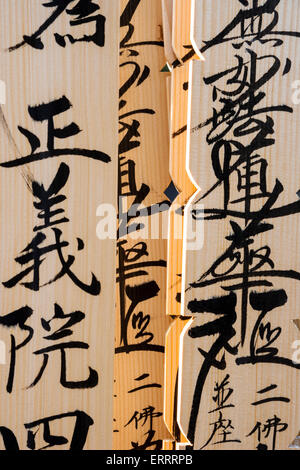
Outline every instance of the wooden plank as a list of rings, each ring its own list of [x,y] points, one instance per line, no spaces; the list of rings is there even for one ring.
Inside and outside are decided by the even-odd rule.
[[[173,66],[176,67],[187,62],[193,58],[203,60],[203,56],[200,50],[196,46],[191,33],[191,19],[193,0],[173,0],[173,24],[172,39],[173,49],[177,57],[177,61],[173,62]]]
[[[165,347],[166,351],[165,356],[165,367],[164,390],[164,420],[169,431],[174,438],[174,442],[179,443],[185,443],[188,441],[180,428],[177,419],[177,413],[179,404],[178,397],[178,380],[179,358],[180,345],[179,342],[182,331],[189,320],[183,319],[178,317],[173,321],[168,330],[166,336],[166,342]]]
[[[172,41],[172,32],[173,10],[173,0],[162,0],[162,12],[163,26],[164,48],[165,56],[170,67],[175,60],[176,60],[176,56],[173,50]]]
[[[167,427],[177,442],[186,443],[186,438],[181,431],[177,421],[177,417],[179,346],[180,335],[187,321],[179,317],[181,310],[182,270],[184,220],[183,216],[186,204],[196,190],[186,170],[187,134],[188,106],[189,66],[188,62],[180,66],[174,66],[171,76],[172,83],[171,92],[171,121],[170,144],[170,173],[174,184],[179,194],[174,200],[169,211],[168,260],[167,273],[167,314],[177,317],[169,329],[166,336],[165,381],[165,398],[164,417]],[[173,31],[173,38],[176,48],[183,57],[186,53],[185,44],[189,43],[190,17],[190,2],[185,12],[183,2],[177,3],[176,11],[177,15]]]
[[[191,41],[190,31],[191,17],[191,8],[192,0],[173,0],[173,22],[172,43],[174,52],[178,59],[179,63],[183,63],[191,59],[194,55],[193,47]]]
[[[67,9],[34,0],[6,0],[1,3],[0,33],[1,43],[1,78],[6,86],[6,104],[1,106],[0,147],[1,151],[0,179],[1,246],[0,288],[1,302],[0,333],[6,348],[6,364],[1,366],[0,440],[2,449],[110,449],[112,445],[112,422],[114,306],[114,288],[111,281],[115,274],[115,238],[100,239],[102,226],[97,226],[104,203],[112,212],[116,209],[117,179],[118,35],[119,27],[118,5],[108,0],[90,2],[90,8],[82,12],[80,2]]]
[[[186,171],[187,130],[188,106],[188,83],[189,65],[188,63],[173,70],[172,74],[171,99],[172,104],[171,109],[170,158],[170,174],[173,182],[179,194],[173,202],[169,214],[169,231],[167,281],[167,314],[180,316],[181,304],[180,300],[181,292],[183,240],[184,223],[183,214],[185,205],[196,190]]]
[[[191,116],[189,127],[189,169],[201,192],[190,204],[199,230],[204,229],[204,247],[199,250],[185,250],[185,286],[183,290],[184,313],[194,316],[183,332],[181,338],[179,423],[196,449],[286,449],[297,442],[299,427],[299,359],[296,352],[300,333],[296,326],[299,319],[299,259],[298,255],[299,215],[298,180],[300,175],[299,150],[299,114],[297,82],[299,69],[299,57],[296,52],[300,35],[300,9],[297,1],[283,2],[225,2],[195,1],[194,35],[197,45],[206,58],[204,64],[192,62],[190,86]]]
[[[160,0],[142,0],[138,2],[122,1],[121,13],[120,114],[120,163],[119,170],[120,176],[119,193],[120,199],[118,255],[118,278],[116,322],[115,393],[114,449],[162,449],[162,439],[170,437],[163,421],[163,372],[165,333],[170,322],[165,313],[167,238],[167,216],[170,203],[164,193],[170,183],[168,168],[168,131],[166,74],[161,71],[165,64],[162,36],[162,13]],[[133,209],[132,203],[137,203],[141,214],[124,223],[122,221],[128,209]],[[165,233],[155,231],[157,220],[165,221]],[[158,204],[163,202],[162,213],[156,214]],[[124,228],[131,227],[131,233],[124,233]],[[145,224],[139,230],[133,224]]]
[[[170,133],[170,125],[171,107],[171,74],[167,74],[169,75],[166,77],[166,81],[167,99],[167,103],[168,121],[168,129]]]

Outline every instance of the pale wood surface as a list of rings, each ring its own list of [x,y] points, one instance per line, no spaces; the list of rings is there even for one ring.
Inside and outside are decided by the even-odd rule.
[[[180,299],[181,289],[183,237],[184,225],[184,221],[183,214],[185,205],[196,189],[186,172],[187,128],[188,106],[188,95],[189,63],[186,64],[173,70],[172,74],[171,99],[171,121],[170,144],[170,173],[173,182],[179,193],[173,202],[169,212],[168,258],[167,275],[167,313],[170,315],[180,315],[181,305]]]
[[[171,111],[171,74],[167,74],[169,75],[166,77],[166,81],[167,99],[167,104],[168,122],[168,129],[170,133],[170,129]]]
[[[72,34],[76,37],[95,32],[95,22],[71,28],[69,21],[75,18],[64,11],[42,35],[44,49],[35,49],[27,45],[9,53],[6,49],[21,41],[23,34],[31,35],[53,12],[53,7],[45,7],[35,0],[6,0],[1,2],[0,36],[1,40],[1,78],[6,84],[6,104],[1,107],[0,146],[2,163],[30,154],[30,147],[26,138],[17,130],[19,125],[40,137],[42,151],[46,150],[47,122],[36,122],[29,115],[27,106],[36,106],[65,96],[72,104],[72,108],[54,118],[54,126],[62,128],[75,121],[82,131],[75,136],[60,140],[55,138],[55,148],[80,148],[105,152],[111,159],[110,164],[84,157],[71,155],[47,159],[14,168],[0,168],[1,188],[0,208],[1,220],[1,265],[0,269],[1,323],[6,315],[26,306],[32,309],[32,314],[25,324],[34,329],[33,337],[29,343],[17,350],[13,389],[10,394],[5,390],[9,371],[11,334],[19,345],[26,339],[29,332],[18,327],[13,328],[0,326],[0,339],[6,343],[6,365],[1,365],[0,414],[0,426],[9,428],[16,436],[20,449],[28,449],[26,425],[36,420],[80,410],[90,416],[94,423],[89,429],[84,449],[110,449],[112,445],[112,426],[114,297],[115,255],[116,243],[114,239],[100,240],[96,235],[97,219],[96,215],[97,207],[104,202],[116,208],[117,173],[118,46],[119,20],[118,4],[109,0],[101,1],[100,13],[106,17],[105,47],[85,42],[67,43],[65,49],[56,43],[53,33]],[[62,208],[65,212],[52,218],[67,217],[70,222],[56,226],[62,231],[62,240],[70,244],[62,249],[65,259],[74,254],[75,260],[70,269],[84,284],[90,284],[93,272],[101,284],[101,295],[90,295],[77,286],[68,275],[34,292],[20,282],[32,282],[33,272],[28,273],[14,288],[3,287],[3,283],[33,264],[31,260],[23,266],[14,261],[37,234],[32,229],[44,221],[37,218],[38,210],[33,208],[32,179],[48,189],[63,161],[70,167],[69,179],[58,194],[64,194],[67,199],[52,209]],[[66,374],[69,381],[84,381],[89,377],[89,366],[98,373],[98,385],[92,388],[71,389],[60,385],[61,357],[59,350],[48,353],[49,360],[40,380],[34,387],[28,388],[42,367],[43,355],[34,354],[38,349],[79,340],[89,345],[89,349],[66,349]],[[61,307],[66,315],[76,311],[84,312],[85,317],[81,322],[69,327],[73,334],[60,340],[51,340],[44,338],[65,325],[68,319],[56,319],[50,322],[50,333],[42,328],[41,319],[50,320],[54,315],[55,302]],[[53,436],[65,436],[68,442],[50,449],[69,449],[75,425],[75,417],[70,416],[50,423],[50,430]],[[43,255],[44,260],[40,267],[40,284],[47,283],[59,273],[62,267],[56,250]],[[38,449],[48,445],[43,438],[43,425],[30,428]],[[47,237],[41,246],[47,246],[55,242],[52,227],[40,231]],[[84,242],[84,248],[78,252],[77,236]]]
[[[184,224],[184,213],[185,205],[196,189],[192,183],[186,171],[187,135],[188,105],[189,62],[172,69],[171,80],[171,104],[170,147],[170,173],[173,182],[179,193],[172,204],[169,213],[168,256],[167,275],[167,314],[176,317],[169,329],[166,336],[165,373],[165,396],[164,417],[167,427],[177,442],[185,442],[187,438],[182,434],[177,421],[178,389],[179,342],[181,333],[187,321],[179,317],[181,309],[182,271],[183,240]],[[184,57],[188,51],[183,46],[190,43],[190,2],[176,2],[176,11],[174,16],[173,35],[173,44],[179,55]]]
[[[248,8],[235,1],[224,1],[195,1],[195,40],[205,57],[204,65],[193,61],[191,68],[190,98],[191,105],[189,170],[202,191],[198,199],[206,211],[224,208],[224,185],[220,184],[210,194],[205,194],[218,180],[212,166],[212,144],[207,141],[208,132],[219,143],[218,133],[224,132],[223,139],[244,146],[248,145],[259,131],[241,136],[237,133],[236,122],[225,132],[229,114],[224,124],[214,127],[208,119],[222,109],[222,92],[237,90],[242,82],[229,82],[236,72],[237,59],[248,61],[248,69],[244,65],[235,79],[247,82],[244,89],[246,93],[252,71],[252,80],[259,80],[272,66],[280,68],[254,91],[256,96],[259,92],[265,93],[254,107],[265,109],[255,116],[260,126],[269,117],[270,132],[265,138],[274,140],[273,145],[257,149],[255,153],[268,165],[266,169],[266,183],[269,193],[275,189],[276,181],[280,181],[283,190],[270,208],[266,209],[261,221],[272,225],[274,229],[246,237],[255,253],[268,255],[252,259],[250,281],[258,281],[243,294],[247,307],[245,335],[242,328],[242,294],[237,285],[242,282],[245,254],[243,246],[235,249],[231,258],[227,257],[216,266],[215,275],[210,272],[211,265],[231,246],[230,236],[234,228],[230,221],[240,226],[243,234],[253,215],[244,221],[232,212],[222,219],[204,220],[204,248],[195,252],[186,250],[185,264],[184,313],[188,315],[193,311],[196,317],[186,326],[181,338],[179,421],[184,432],[193,440],[195,449],[256,449],[259,443],[271,449],[274,445],[274,427],[268,428],[268,420],[278,419],[275,449],[287,449],[299,432],[299,364],[291,366],[294,340],[299,340],[299,331],[294,323],[299,317],[299,244],[299,216],[296,208],[294,214],[275,217],[274,209],[298,202],[300,168],[299,157],[299,107],[293,103],[293,82],[299,78],[299,39],[289,35],[267,33],[263,38],[273,41],[253,41],[260,21],[263,29],[276,17],[274,12],[257,15],[251,29],[250,18],[243,26],[250,35],[247,44],[241,36],[240,22],[226,37],[235,38],[203,51],[204,42],[212,39],[234,19],[241,9],[242,13]],[[283,32],[300,31],[300,11],[298,1],[280,2],[276,8],[278,23],[272,30]],[[234,299],[235,306],[227,307],[228,338],[224,340],[224,348],[217,323],[215,334],[194,337],[218,319],[223,322],[226,315],[207,313],[212,306],[196,303],[227,295],[223,301],[225,314],[226,303]],[[215,359],[227,363],[222,368],[211,365],[205,378],[198,413],[192,403],[199,393],[194,393],[197,380],[205,369],[208,359],[204,359],[205,354],[212,353],[214,348],[218,352]],[[243,188],[238,189],[238,174],[234,171],[230,176],[229,210],[245,213],[245,201],[232,203],[243,196]],[[264,308],[255,307],[255,299],[262,303],[263,293],[277,291],[277,298],[284,299],[269,312],[272,301],[265,296],[265,318],[260,317],[260,327],[257,322]],[[216,411],[219,399],[217,389],[225,379],[225,394],[230,394],[225,404],[233,406]],[[251,355],[251,345],[256,358],[268,357],[268,361],[242,365],[236,362],[239,358]],[[262,206],[270,199],[270,195],[251,200],[251,211],[259,216]],[[218,78],[209,85],[202,80],[232,68],[232,72]],[[277,105],[288,105],[294,112],[273,111],[267,108]],[[247,109],[247,94],[245,94],[239,114],[243,116]],[[261,185],[262,167],[258,172],[252,175]],[[191,417],[196,420],[195,434],[191,433]],[[262,186],[251,187],[251,193],[260,193]],[[230,166],[237,161],[238,155],[231,154]],[[284,42],[274,47],[274,39],[280,39]],[[275,363],[279,356],[285,360],[285,364]],[[242,91],[238,91],[232,99],[241,96]],[[224,161],[221,148],[220,161],[222,166]],[[224,281],[215,280],[224,273]],[[267,398],[272,399],[261,404],[256,403]],[[227,271],[236,278],[226,277]],[[240,262],[234,267],[239,254]],[[256,63],[254,53],[260,58]],[[262,391],[272,385],[272,390]],[[244,117],[239,124],[246,123]],[[269,282],[263,286],[261,280]],[[233,48],[232,43],[241,46]],[[201,281],[211,281],[201,285]],[[216,347],[219,339],[221,347]],[[249,61],[251,53],[253,62]]]

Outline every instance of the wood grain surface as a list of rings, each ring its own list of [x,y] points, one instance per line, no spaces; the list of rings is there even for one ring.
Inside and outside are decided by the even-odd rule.
[[[1,250],[0,284],[1,300],[0,337],[6,346],[6,362],[1,367],[0,410],[1,448],[16,449],[110,449],[112,445],[114,318],[115,238],[99,239],[97,210],[105,204],[116,211],[117,177],[117,122],[119,5],[108,0],[92,2],[95,9],[83,13],[84,22],[77,21],[79,12],[34,0],[3,0],[1,4],[0,32],[1,44],[1,79],[6,85],[6,104],[1,106],[0,146],[1,152],[0,178]]]
[[[180,385],[178,419],[183,430],[196,449],[287,449],[299,433],[299,361],[295,352],[299,339],[299,255],[299,108],[297,98],[297,81],[299,77],[299,56],[296,51],[299,44],[300,10],[298,1],[229,2],[196,0],[194,4],[194,40],[206,59],[203,64],[195,61],[191,64],[190,89],[191,115],[189,125],[189,170],[201,191],[191,203],[189,217],[193,217],[204,234],[203,248],[198,250],[185,249],[184,268],[183,313],[195,317],[186,326],[181,336]]]
[[[167,280],[167,314],[175,318],[166,335],[165,372],[165,391],[164,416],[166,424],[176,443],[186,443],[186,438],[181,431],[177,421],[178,397],[179,342],[181,333],[187,321],[180,317],[181,307],[182,274],[184,219],[185,205],[196,190],[186,170],[187,138],[188,104],[189,72],[189,59],[186,55],[191,49],[190,27],[191,23],[191,2],[175,2],[175,12],[173,16],[173,45],[179,56],[184,59],[173,66],[171,76],[171,104],[170,127],[170,174],[178,193],[170,208],[169,215]]]
[[[165,335],[170,322],[165,314],[166,300],[167,219],[170,202],[165,193],[171,183],[168,168],[168,128],[166,72],[162,72],[165,62],[162,34],[162,9],[160,0],[142,0],[138,2],[122,1],[121,16],[120,85],[120,104],[119,185],[120,207],[119,214],[118,267],[118,280],[116,318],[115,394],[114,407],[114,449],[143,449],[156,450],[162,448],[162,440],[169,437],[163,418],[163,375]],[[129,227],[128,235],[122,230]],[[128,211],[128,222],[124,221]],[[134,215],[135,208],[139,211]]]

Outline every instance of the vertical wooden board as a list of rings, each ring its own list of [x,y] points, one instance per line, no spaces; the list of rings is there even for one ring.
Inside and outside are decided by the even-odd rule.
[[[162,0],[162,10],[163,28],[164,46],[165,56],[170,67],[176,59],[173,49],[172,42],[172,33],[173,11],[173,0]]]
[[[173,182],[179,192],[172,204],[169,211],[168,259],[167,268],[167,314],[178,317],[171,325],[166,336],[165,373],[164,390],[165,388],[164,415],[165,422],[169,430],[177,442],[184,442],[185,439],[180,430],[177,421],[178,389],[179,338],[186,321],[179,318],[181,306],[180,298],[181,292],[182,268],[183,236],[183,217],[185,204],[195,189],[185,171],[186,139],[188,81],[187,79],[188,63],[173,70],[171,78],[172,82],[171,93],[172,108],[171,117],[170,150],[170,173]]]
[[[225,9],[223,2],[212,2],[196,1],[195,34],[197,45],[205,57],[204,65],[194,62],[191,66],[191,119],[189,125],[190,152],[189,167],[192,175],[202,191],[190,211],[204,231],[204,247],[199,251],[185,250],[185,267],[184,312],[195,317],[182,334],[181,341],[179,422],[196,449],[287,449],[296,439],[299,429],[299,331],[299,259],[298,255],[299,211],[299,139],[297,131],[299,124],[298,90],[299,60],[296,50],[299,41],[300,13],[298,2],[291,0],[287,9],[285,1],[249,2],[247,6],[232,0]]]
[[[173,70],[172,75],[171,100],[172,104],[171,109],[170,161],[170,174],[173,182],[179,193],[171,206],[169,213],[169,229],[167,279],[167,313],[170,315],[180,315],[181,305],[180,299],[181,291],[182,267],[183,238],[184,224],[184,209],[185,205],[196,189],[189,177],[186,170],[187,132],[188,106],[188,83],[189,65],[188,63]]]
[[[179,56],[183,58],[183,65],[178,61],[174,65],[172,72],[171,103],[170,161],[170,173],[174,184],[179,194],[173,202],[169,212],[168,261],[167,272],[167,315],[179,316],[181,311],[182,269],[184,218],[186,204],[196,189],[186,170],[187,136],[189,69],[188,61],[194,54],[191,50],[190,32],[191,2],[180,2],[174,1],[173,28],[173,44]],[[178,442],[186,441],[179,428],[176,417],[177,413],[179,342],[181,331],[186,322],[178,317],[167,333],[166,345],[165,376],[165,406],[164,415],[166,424]]]
[[[112,445],[113,344],[114,318],[115,237],[101,240],[97,235],[97,209],[104,205],[116,211],[117,179],[118,41],[119,19],[118,5],[108,0],[90,2],[89,8],[83,12],[79,1],[68,10],[33,0],[6,0],[1,3],[1,79],[6,83],[6,104],[1,106],[0,146],[1,150],[0,170],[1,186],[0,208],[1,220],[1,308],[0,327],[1,341],[6,345],[6,363],[1,366],[0,447],[11,449],[110,449]]]
[[[171,107],[171,74],[168,74],[166,77],[166,84],[167,98],[167,102],[168,120],[168,128],[170,132],[170,125]]]
[[[162,439],[170,437],[163,421],[163,373],[165,334],[170,322],[165,313],[167,238],[167,219],[170,202],[164,193],[170,184],[168,168],[168,123],[165,73],[161,71],[165,63],[162,35],[162,13],[160,0],[142,0],[138,2],[121,1],[120,111],[119,180],[119,199],[118,284],[117,292],[114,427],[114,449],[162,449]],[[123,223],[127,210],[131,210],[131,218]],[[159,219],[163,226],[155,233],[156,224]],[[141,213],[134,214],[134,203]],[[129,234],[123,231],[130,227]],[[156,213],[161,202],[160,213]]]
[[[181,431],[177,421],[177,412],[179,403],[178,398],[178,379],[179,357],[179,340],[183,329],[189,320],[183,319],[178,317],[173,321],[168,330],[166,336],[166,342],[165,367],[164,390],[164,420],[169,431],[174,438],[175,442],[186,442],[186,438]]]
[[[179,62],[183,63],[193,57],[195,53],[192,46],[190,34],[191,18],[191,8],[192,0],[173,0],[173,24],[172,41],[173,49],[176,55]]]

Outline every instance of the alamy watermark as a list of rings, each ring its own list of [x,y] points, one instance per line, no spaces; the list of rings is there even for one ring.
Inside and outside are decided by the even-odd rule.
[[[127,200],[120,196],[118,212],[112,204],[103,204],[99,205],[96,212],[96,216],[100,218],[97,224],[96,231],[97,236],[100,240],[121,238],[126,237],[133,240],[141,239],[148,240],[169,239],[169,230],[172,230],[172,237],[176,240],[185,240],[187,250],[200,250],[204,244],[204,206],[201,204],[188,205],[184,207],[179,205],[172,205],[172,210],[175,216],[171,218],[169,213],[170,207],[169,203],[154,204],[150,207],[146,207],[141,204],[133,204],[129,208],[125,207]]]

